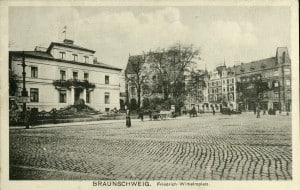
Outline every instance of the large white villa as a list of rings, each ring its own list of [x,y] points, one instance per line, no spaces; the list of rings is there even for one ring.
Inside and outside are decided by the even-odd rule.
[[[58,109],[72,105],[79,99],[83,99],[87,105],[102,112],[108,111],[115,108],[119,109],[120,105],[120,75],[121,69],[102,63],[98,62],[94,55],[95,51],[75,45],[72,40],[65,39],[63,42],[52,42],[48,48],[37,48],[33,51],[9,51],[9,69],[19,77],[17,96],[21,96],[22,86],[22,58],[25,57],[26,87],[30,101],[26,106],[33,108],[38,108],[39,112],[43,110],[48,111],[54,108]]]

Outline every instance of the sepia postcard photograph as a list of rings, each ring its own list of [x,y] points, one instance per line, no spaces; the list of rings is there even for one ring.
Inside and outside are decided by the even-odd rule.
[[[288,189],[295,190],[299,188],[299,64],[298,1],[289,0],[272,2],[268,1],[206,1],[174,2],[143,1],[139,2],[77,1],[50,2],[0,1],[1,51],[1,189],[115,189]]]

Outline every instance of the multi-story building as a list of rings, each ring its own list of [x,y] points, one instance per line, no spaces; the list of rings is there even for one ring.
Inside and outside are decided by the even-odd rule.
[[[226,67],[225,63],[223,64],[225,65],[216,67],[216,69],[210,73],[210,79],[208,83],[208,91],[209,107],[206,103],[206,109],[210,110],[210,109],[214,108],[217,111],[221,111],[219,110],[223,107],[229,107],[232,109],[236,109],[236,97],[235,88],[236,90],[235,73],[231,69]]]
[[[276,56],[269,58],[251,62],[247,63],[242,63],[239,65],[231,68],[235,73],[236,78],[238,86],[237,92],[238,96],[238,105],[240,109],[247,110],[253,110],[259,104],[264,110],[271,109],[283,111],[291,111],[291,61],[286,47],[279,47],[276,52]]]
[[[54,108],[60,109],[73,104],[80,99],[84,100],[86,105],[103,112],[115,108],[119,109],[120,105],[120,75],[121,69],[99,62],[94,55],[95,51],[74,44],[72,40],[65,39],[62,43],[52,42],[47,49],[37,48],[33,51],[9,51],[9,70],[19,76],[18,91],[14,94],[20,98],[22,89],[22,59],[25,59],[26,87],[30,101],[27,105],[32,108],[38,108],[39,112],[43,110],[48,111]]]

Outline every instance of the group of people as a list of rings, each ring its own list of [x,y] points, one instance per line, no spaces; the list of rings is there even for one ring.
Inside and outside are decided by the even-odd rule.
[[[254,113],[256,116],[256,118],[260,118],[261,107],[259,105],[254,109]],[[267,110],[263,109],[263,115],[266,115],[266,111]]]

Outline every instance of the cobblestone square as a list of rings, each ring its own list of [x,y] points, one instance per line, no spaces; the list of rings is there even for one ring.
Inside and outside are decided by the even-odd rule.
[[[10,179],[47,179],[52,180],[77,179],[84,179],[139,180],[292,180],[292,174],[291,116],[267,115],[257,119],[254,114],[244,113],[240,115],[220,115],[204,114],[194,118],[180,118],[161,121],[132,121],[132,128],[126,128],[124,122],[108,124],[106,123],[94,125],[57,127],[25,129],[10,129]]]

